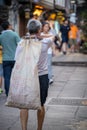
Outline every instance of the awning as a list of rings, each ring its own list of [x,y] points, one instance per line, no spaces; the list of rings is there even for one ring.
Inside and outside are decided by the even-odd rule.
[[[48,9],[54,9],[54,2],[53,1],[55,0],[40,0],[39,3],[41,5]]]
[[[64,0],[60,1],[61,0],[57,1],[59,0],[32,0],[34,1],[31,0],[31,1],[44,7],[48,9],[54,9],[65,10],[65,4]]]

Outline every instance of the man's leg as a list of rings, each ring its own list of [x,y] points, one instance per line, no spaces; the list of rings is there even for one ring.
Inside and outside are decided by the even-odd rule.
[[[10,84],[11,71],[12,69],[11,70],[11,66],[9,62],[10,61],[3,61],[3,68],[4,80],[5,90],[6,96],[8,96]]]
[[[40,87],[40,91],[41,105],[41,110],[38,110],[37,112],[38,126],[37,130],[42,130],[44,120],[45,114],[45,109],[44,104],[45,104],[48,93],[49,82],[48,75],[48,74],[40,76],[39,77]]]
[[[66,43],[67,42],[64,42],[62,46],[63,55],[64,53],[65,55],[67,50]]]
[[[52,54],[48,54],[48,72],[49,84],[53,83],[52,74]]]
[[[21,109],[20,112],[20,118],[22,129],[23,130],[27,130],[27,126],[28,118],[28,110],[26,109]]]
[[[42,130],[42,128],[44,120],[45,114],[45,110],[44,106],[42,106],[40,111],[39,109],[37,112],[38,125],[38,126],[37,130]]]

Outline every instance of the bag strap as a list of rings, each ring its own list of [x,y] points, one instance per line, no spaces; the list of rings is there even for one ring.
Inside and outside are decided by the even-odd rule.
[[[26,39],[37,39],[36,35],[31,35],[33,36],[24,36],[21,38]]]
[[[25,40],[28,40],[29,38],[29,43],[31,43],[32,39],[36,41],[35,42],[38,40],[39,41],[41,40],[35,35],[31,35],[33,36],[25,36],[21,37]]]

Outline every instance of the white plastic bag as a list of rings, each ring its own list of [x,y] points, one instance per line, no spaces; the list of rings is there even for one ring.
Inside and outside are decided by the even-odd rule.
[[[16,62],[12,71],[10,83],[10,87],[9,94],[7,99],[6,106],[13,107],[21,108],[34,109],[39,109],[41,105],[40,100],[40,90],[39,85],[38,72],[37,65],[39,58],[41,50],[41,43],[38,41],[34,41],[34,39],[24,39],[26,40],[22,40],[22,41],[19,45],[17,49],[20,48],[16,55]]]

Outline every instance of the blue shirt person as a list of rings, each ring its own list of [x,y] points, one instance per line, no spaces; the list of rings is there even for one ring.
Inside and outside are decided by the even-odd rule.
[[[17,43],[20,41],[20,37],[18,36],[16,32],[14,32],[11,28],[11,26],[8,21],[6,21],[2,23],[2,26],[3,30],[1,35],[0,36],[0,45],[2,45],[3,51],[2,58],[3,64],[3,68],[4,80],[5,90],[6,96],[8,96],[9,88],[10,80],[11,72],[15,62],[14,60],[16,48],[17,47]]]

